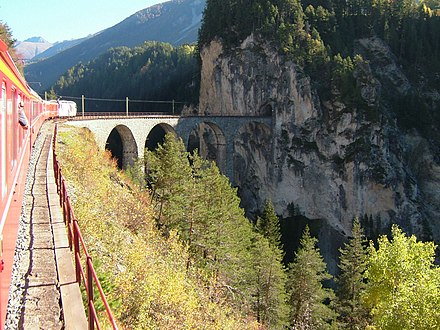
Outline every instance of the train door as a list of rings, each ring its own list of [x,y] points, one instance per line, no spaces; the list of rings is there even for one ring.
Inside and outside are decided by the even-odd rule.
[[[6,168],[6,113],[7,101],[6,86],[5,82],[2,82],[1,98],[0,102],[0,162],[0,169],[1,167],[0,179],[1,199],[3,200],[7,190]]]

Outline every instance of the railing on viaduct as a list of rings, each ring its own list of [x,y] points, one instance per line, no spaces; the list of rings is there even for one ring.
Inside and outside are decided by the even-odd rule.
[[[66,117],[66,119],[76,120],[103,119],[116,119],[137,118],[155,118],[153,117],[162,118],[178,118],[182,116],[178,115],[174,115],[170,113],[160,112],[119,112],[87,112],[83,113],[79,113],[75,116],[70,117]]]
[[[67,189],[66,182],[63,176],[61,167],[57,159],[56,149],[57,125],[55,128],[53,142],[53,164],[56,182],[60,200],[60,204],[62,208],[64,222],[68,230],[69,248],[73,250],[75,263],[76,280],[80,286],[83,285],[87,296],[88,324],[88,329],[92,330],[96,328],[101,329],[95,305],[94,289],[96,288],[103,303],[110,323],[113,329],[118,329],[115,319],[112,313],[92,263],[92,259],[88,252],[72,207]],[[85,256],[82,259],[81,255]]]
[[[94,112],[102,112],[107,111],[118,112],[125,111],[122,113],[135,113],[146,112],[150,113],[154,111],[159,111],[165,114],[179,114],[187,103],[173,100],[166,101],[154,100],[141,100],[129,99],[129,97],[125,97],[125,99],[112,99],[88,97],[81,95],[81,97],[69,96],[60,96],[59,99],[73,101],[77,104],[78,114],[82,114]]]

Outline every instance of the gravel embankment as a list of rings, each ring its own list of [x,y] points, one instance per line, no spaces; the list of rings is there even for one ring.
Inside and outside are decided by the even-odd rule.
[[[59,301],[59,295],[57,284],[56,268],[53,255],[53,241],[48,214],[44,204],[45,186],[46,181],[43,170],[47,160],[47,144],[52,137],[54,126],[52,122],[45,122],[42,127],[32,150],[25,186],[23,203],[17,238],[6,319],[5,329],[35,328],[39,329],[48,326],[52,329],[63,329]],[[54,315],[42,316],[46,314],[51,314],[54,309]]]

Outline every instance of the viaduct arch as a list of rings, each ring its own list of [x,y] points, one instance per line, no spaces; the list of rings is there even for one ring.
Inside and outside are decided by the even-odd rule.
[[[257,129],[266,135],[272,133],[272,117],[218,116],[151,116],[147,117],[100,118],[98,119],[77,117],[69,121],[69,125],[87,128],[94,133],[98,146],[104,149],[109,149],[118,159],[118,164],[121,168],[125,168],[139,158],[143,157],[145,148],[153,149],[162,141],[165,134],[172,131],[184,141],[187,150],[191,151],[197,148],[201,156],[207,159],[216,161],[221,172],[228,176],[233,184],[235,184],[234,168],[239,169],[234,164],[234,156],[236,152],[236,139],[246,139],[246,131]],[[264,148],[266,153],[272,154],[272,142],[266,141]],[[241,159],[235,156],[235,161]]]

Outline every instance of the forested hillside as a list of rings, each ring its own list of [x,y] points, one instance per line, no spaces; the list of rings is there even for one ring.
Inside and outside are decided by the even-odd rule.
[[[306,227],[292,262],[286,267],[281,260],[283,256],[279,220],[270,201],[266,203],[264,211],[254,225],[244,217],[236,192],[215,165],[187,152],[182,141],[169,134],[155,152],[147,152],[145,160],[148,165],[147,176],[141,171],[144,159],[126,172],[132,180],[119,171],[107,152],[98,149],[89,130],[60,127],[57,148],[69,189],[75,196],[72,200],[74,211],[113,312],[122,328],[139,329],[300,329],[435,329],[440,326],[440,267],[433,265],[435,244],[418,242],[414,236],[407,238],[397,226],[393,227],[391,238],[382,235],[377,242],[377,248],[372,242],[368,248],[358,220],[354,221],[352,238],[341,249],[340,270],[335,291],[322,286],[322,281],[331,279],[320,251],[316,246],[317,240]]]
[[[271,141],[258,150],[243,136],[240,142],[244,146],[240,158],[245,163],[237,172],[243,205],[249,213],[261,211],[265,199],[272,198],[278,213],[291,220],[289,205],[294,205],[312,224],[322,220],[321,233],[330,244],[323,252],[328,253],[341,239],[332,236],[324,225],[330,225],[336,233],[348,234],[352,225],[348,221],[358,215],[368,230],[369,239],[383,233],[390,233],[392,223],[399,223],[407,233],[417,233],[419,238],[440,242],[439,211],[440,111],[440,2],[407,0],[389,1],[370,0],[358,1],[257,0],[253,1],[208,1],[199,36],[199,46],[202,56],[202,80],[200,96],[200,114],[207,110],[221,114],[259,115],[269,108],[276,123],[269,135],[246,132],[260,141],[266,138]]]
[[[268,184],[270,194],[252,222],[245,217],[236,192],[215,165],[187,152],[183,143],[167,135],[164,143],[128,170],[128,174],[146,191],[149,217],[140,219],[132,207],[109,210],[108,204],[120,205],[122,199],[81,211],[81,215],[115,213],[118,225],[126,225],[127,249],[117,265],[103,271],[119,286],[112,291],[125,302],[116,309],[122,323],[138,328],[228,328],[222,307],[234,322],[270,329],[433,329],[440,328],[440,271],[435,261],[435,245],[404,234],[395,223],[396,219],[412,233],[427,232],[423,239],[432,238],[435,220],[430,224],[416,211],[422,207],[421,201],[435,201],[438,194],[435,183],[426,179],[432,172],[419,173],[413,149],[430,159],[433,171],[438,167],[426,150],[438,157],[439,18],[436,10],[437,2],[393,1],[229,1],[208,1],[199,40],[200,55],[214,38],[222,42],[226,55],[215,45],[216,55],[203,54],[212,61],[213,80],[220,96],[218,103],[208,103],[212,110],[222,113],[221,100],[232,95],[230,113],[249,110],[234,108],[237,94],[255,113],[262,108],[258,102],[268,95],[274,121],[275,150],[262,143],[264,131],[251,128],[234,141],[240,156],[240,175],[246,177],[249,168],[249,181],[243,180],[240,189],[253,189],[254,196]],[[171,74],[179,65],[194,64],[189,86],[199,69],[191,47],[177,48],[184,61],[168,45],[150,44],[136,49],[115,49],[97,61],[74,69],[57,84],[61,91],[73,82],[84,80],[93,71],[102,83],[102,93],[108,97],[113,90],[128,91],[137,88],[129,82],[147,81],[149,85],[139,86],[139,92],[160,81],[170,82],[185,77]],[[339,257],[335,262],[339,270],[332,277],[322,255],[335,247],[327,230],[324,243],[327,250],[319,249],[313,226],[299,227],[295,220],[301,219],[317,225],[317,216],[338,230]],[[166,259],[158,260],[150,266],[165,265],[151,274],[144,266],[151,258],[140,248],[147,246],[155,254],[151,239],[143,244],[143,237],[154,237]],[[360,38],[372,37],[366,51],[373,46],[389,49],[384,57],[370,56],[378,62],[368,62],[360,50]],[[397,63],[406,74],[399,75],[392,86],[384,77],[398,71],[384,72],[381,81],[373,75],[389,63]],[[277,70],[287,74],[278,76],[264,70],[277,55],[286,60]],[[279,222],[271,197],[290,210],[292,216]],[[261,179],[255,159],[262,162],[266,175],[277,160],[273,181]],[[370,204],[378,213],[357,219],[364,204]],[[378,94],[363,94],[370,82],[376,83]],[[415,128],[427,139],[402,134]],[[109,186],[124,185],[111,172]],[[200,306],[205,301],[213,302],[208,311]],[[328,222],[334,207],[338,219]],[[297,245],[292,244],[294,234],[302,237]],[[411,139],[416,141],[414,149],[404,144]],[[254,38],[244,46],[242,42],[252,34]],[[304,214],[314,214],[316,218],[307,220]],[[113,239],[104,246],[111,251]],[[262,156],[271,152],[277,154],[272,158]],[[169,264],[177,276],[170,276]],[[362,226],[371,241],[367,243]],[[80,168],[73,164],[72,173]]]
[[[124,47],[115,48],[110,50],[96,59],[86,64],[81,63],[68,70],[66,74],[62,76],[54,87],[55,92],[59,95],[70,96],[77,96],[85,95],[89,97],[93,97],[122,100],[126,97],[136,100],[144,100],[175,101],[189,103],[197,103],[199,87],[199,65],[195,55],[195,47],[187,45],[175,47],[169,44],[157,42],[146,42],[141,46],[132,48]],[[137,104],[138,108],[130,107],[134,111],[145,111],[141,104]]]
[[[408,70],[424,69],[429,68],[426,72],[434,73],[439,71],[440,39],[440,4],[438,0],[417,1],[413,0],[387,1],[374,0],[352,1],[333,0],[327,1],[293,0],[258,1],[216,1],[210,0],[207,4],[201,29],[199,35],[199,42],[201,47],[216,37],[220,37],[225,45],[231,47],[236,46],[252,33],[259,33],[279,46],[281,51],[293,57],[298,64],[307,64],[313,67],[328,63],[334,55],[340,54],[344,57],[352,56],[355,39],[373,36],[381,38],[389,44],[393,52]]]
[[[354,74],[355,70],[362,71],[363,59],[356,51],[356,40],[373,36],[384,40],[389,46],[396,59],[410,80],[411,86],[404,96],[397,99],[387,91],[387,86],[383,86],[381,104],[375,104],[375,108],[390,108],[402,126],[432,131],[434,122],[438,124],[440,120],[438,112],[428,111],[439,98],[435,91],[440,89],[440,0],[417,1],[413,0],[386,1],[376,0],[325,0],[313,1],[309,0],[241,1],[222,1],[208,0],[199,36],[199,48],[202,48],[215,38],[219,38],[227,49],[235,47],[251,34],[258,35],[272,43],[282,53],[304,68],[306,74],[310,75],[322,101],[337,97],[341,98],[348,105],[353,104],[361,108],[363,103]]]
[[[194,43],[197,38],[197,31],[200,25],[201,14],[204,7],[204,0],[171,0],[140,10],[119,23],[100,32],[86,39],[81,43],[51,57],[25,67],[26,80],[41,82],[41,86],[34,86],[37,92],[47,90],[71,67],[81,62],[85,64],[103,54],[111,48],[122,47],[135,47],[146,41],[157,41],[166,42],[176,46],[188,43]]]

